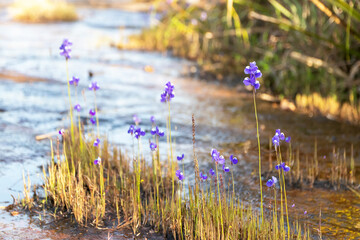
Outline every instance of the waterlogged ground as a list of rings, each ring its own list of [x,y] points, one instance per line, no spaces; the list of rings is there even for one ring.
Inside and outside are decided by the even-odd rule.
[[[0,129],[1,134],[0,155],[0,207],[12,203],[12,196],[17,197],[22,194],[22,174],[29,175],[33,183],[41,183],[41,168],[49,159],[50,144],[48,140],[36,141],[34,136],[54,132],[68,124],[67,113],[66,63],[58,54],[58,48],[65,37],[73,42],[73,57],[69,63],[70,76],[77,75],[81,79],[76,101],[83,105],[82,120],[86,123],[88,110],[93,105],[93,93],[86,91],[90,72],[102,88],[97,93],[101,132],[107,135],[112,144],[122,146],[131,154],[132,141],[126,130],[132,122],[132,115],[136,114],[142,119],[141,126],[147,130],[151,129],[150,116],[154,115],[161,128],[165,129],[165,120],[168,108],[159,101],[164,84],[170,80],[175,86],[175,97],[171,107],[174,136],[176,140],[175,154],[185,153],[185,184],[193,184],[191,113],[195,114],[197,124],[196,147],[201,171],[207,171],[213,167],[209,153],[214,146],[227,156],[236,154],[240,161],[234,169],[237,195],[249,204],[258,207],[257,155],[256,128],[253,111],[252,100],[247,93],[223,86],[184,77],[193,68],[191,63],[157,53],[147,53],[132,51],[120,51],[110,47],[111,43],[119,41],[149,25],[151,21],[149,14],[102,9],[80,9],[81,20],[74,23],[48,24],[24,24],[12,22],[3,9],[0,15]],[[292,137],[293,145],[300,148],[303,154],[312,156],[314,140],[317,136],[319,156],[327,156],[320,165],[322,171],[327,169],[333,146],[349,149],[354,143],[356,166],[360,165],[358,151],[360,139],[360,129],[321,118],[312,118],[280,110],[265,102],[260,102],[258,106],[262,146],[265,153],[269,138],[276,128],[281,128]],[[302,224],[309,224],[314,231],[314,239],[319,226],[319,213],[321,208],[321,226],[323,237],[327,239],[360,239],[360,200],[350,192],[321,189],[288,190],[288,205],[295,203],[295,207],[290,209],[292,219],[299,219]],[[0,239],[68,239],[76,236],[80,239],[103,239],[112,235],[114,239],[131,238],[131,232],[124,231],[112,233],[77,228],[67,220],[55,222],[50,217],[39,219],[38,215],[29,216],[23,215],[11,216],[9,212],[0,209]],[[138,238],[162,239],[146,230]],[[264,189],[265,204],[269,205],[272,197],[271,192]],[[148,142],[146,136],[143,141],[144,156],[149,156]],[[161,152],[166,155],[166,140],[160,143]],[[263,170],[267,171],[268,163],[264,158]]]

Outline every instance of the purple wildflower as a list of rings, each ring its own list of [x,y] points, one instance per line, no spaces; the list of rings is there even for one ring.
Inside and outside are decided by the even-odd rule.
[[[224,171],[225,172],[229,172],[230,171],[229,167],[225,167],[225,165],[222,166],[224,167],[222,167]]]
[[[81,80],[77,77],[73,76],[72,80],[69,81],[70,86],[71,85],[78,86],[79,80]]]
[[[171,101],[172,98],[174,98],[174,86],[170,84],[172,83],[170,81],[166,83],[165,86],[164,92],[161,95],[161,102],[166,102]]]
[[[221,164],[221,165],[225,163],[225,158],[221,155],[220,157],[220,153],[215,149],[212,149],[211,154],[213,159],[217,164]]]
[[[70,54],[71,50],[70,46],[72,46],[72,41],[71,43],[68,39],[64,39],[62,44],[61,45],[59,49],[60,49],[60,55],[65,57],[66,60],[70,59]]]
[[[145,131],[142,131],[140,127],[139,127],[135,129],[134,134],[135,138],[139,139],[139,137],[144,136],[145,136]]]
[[[290,207],[294,208],[295,206],[295,204],[291,204],[293,205]]]
[[[88,88],[90,89],[88,90],[94,90],[95,91],[100,89],[100,88],[97,82],[96,81],[92,81],[94,82],[90,83]]]
[[[138,125],[141,121],[141,120],[135,113],[133,116],[133,119],[136,125]]]
[[[81,110],[81,108],[80,104],[76,104],[74,107],[74,109],[78,112],[82,111]]]
[[[247,66],[244,71],[246,73],[244,74],[249,74],[250,76],[245,78],[243,81],[243,82],[245,85],[246,86],[250,85],[254,87],[255,89],[256,90],[260,88],[260,83],[256,79],[261,77],[262,75],[262,74],[256,65],[256,64],[255,60],[254,62],[250,62],[250,66]]]
[[[179,170],[177,170],[176,173],[176,175],[181,182],[184,178],[183,173]]]
[[[282,133],[280,129],[276,129],[275,134],[272,139],[272,142],[275,147],[275,148],[279,146],[281,141],[286,140],[285,137],[284,133],[283,132]],[[289,138],[291,139],[290,136]]]
[[[232,163],[233,164],[237,164],[238,163],[238,159],[232,155],[230,155],[230,159]]]
[[[94,118],[90,118],[90,122],[94,125],[96,124],[96,119]]]
[[[97,165],[101,164],[101,159],[99,156],[98,158],[94,160],[94,164]]]
[[[211,168],[209,171],[210,175],[213,176],[215,175],[215,171]]]
[[[158,146],[154,143],[152,142],[151,141],[150,146],[151,151],[155,151],[157,147]]]
[[[291,137],[289,136],[285,138],[285,142],[289,143],[291,141]]]
[[[283,162],[275,166],[275,169],[278,170],[283,169],[284,172],[286,172],[290,171],[290,167],[288,166]]]
[[[194,18],[192,19],[191,20],[191,24],[194,26],[198,25],[198,20]]]
[[[306,209],[304,212],[304,215],[308,214],[307,213]]]
[[[96,114],[95,110],[91,109],[90,108],[89,113],[91,116],[95,116]]]
[[[131,124],[128,130],[128,133],[132,135],[133,135],[135,131],[135,127],[132,125]]]
[[[152,116],[151,115],[150,120],[152,123],[155,123],[155,118],[156,117]]]
[[[207,19],[207,13],[204,11],[202,11],[200,17],[201,20],[204,21]]]
[[[65,134],[65,130],[64,129],[60,129],[59,132],[60,135],[64,135]]]
[[[158,135],[159,137],[163,137],[164,135],[164,133],[161,129],[160,131],[157,125],[155,128],[151,128],[153,129],[149,132],[153,135]]]
[[[272,176],[272,178],[267,181],[266,185],[269,187],[275,186],[275,185],[278,181],[276,177]]]
[[[206,180],[208,178],[207,175],[206,175],[201,172],[200,173],[200,177],[202,180]]]
[[[184,159],[184,154],[177,156],[177,160],[180,161]]]
[[[98,138],[95,140],[93,145],[96,147],[98,147],[100,143],[100,139]]]

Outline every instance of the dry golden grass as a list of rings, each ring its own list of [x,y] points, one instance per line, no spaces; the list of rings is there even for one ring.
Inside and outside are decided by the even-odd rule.
[[[67,21],[74,21],[78,19],[75,7],[65,1],[59,0],[16,0],[9,8],[10,13],[15,20],[23,22],[36,23],[52,22]]]

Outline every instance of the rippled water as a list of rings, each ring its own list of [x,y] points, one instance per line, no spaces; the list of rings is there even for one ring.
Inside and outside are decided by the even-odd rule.
[[[78,89],[78,100],[72,99],[83,106],[82,117],[86,119],[88,110],[93,102],[93,94],[85,90],[89,82],[89,70],[94,74],[93,79],[99,82],[101,90],[97,92],[97,99],[100,111],[99,116],[102,133],[107,135],[111,142],[129,149],[132,141],[127,134],[128,127],[132,122],[132,115],[136,114],[142,119],[141,126],[149,130],[151,126],[149,119],[151,115],[155,116],[160,127],[165,128],[165,119],[167,115],[167,107],[159,102],[163,86],[169,79],[176,87],[176,96],[171,107],[176,145],[175,154],[185,153],[186,184],[193,184],[191,149],[192,151],[191,114],[195,113],[197,140],[196,144],[200,170],[207,171],[211,168],[210,150],[214,147],[229,155],[233,153],[239,156],[239,163],[235,169],[236,190],[241,198],[258,207],[257,157],[256,128],[251,97],[247,94],[221,85],[184,77],[193,63],[158,53],[149,53],[133,51],[122,51],[109,47],[111,43],[119,41],[147,26],[150,21],[150,16],[144,13],[132,13],[111,9],[88,9],[84,8],[79,10],[83,20],[73,23],[49,24],[24,24],[12,22],[2,10],[0,21],[0,129],[1,136],[0,153],[0,207],[12,202],[11,194],[16,197],[22,193],[22,172],[30,175],[33,183],[41,183],[41,171],[39,167],[49,160],[49,141],[35,141],[37,135],[52,132],[67,125],[67,97],[65,60],[58,55],[58,48],[64,38],[69,38],[73,43],[73,56],[69,63],[70,75],[78,75],[81,80]],[[343,148],[354,144],[356,165],[359,166],[358,150],[360,139],[359,128],[321,118],[312,118],[294,113],[282,111],[265,102],[259,102],[259,116],[263,149],[267,146],[269,137],[276,128],[282,128],[291,136],[294,145],[300,147],[304,154],[312,154],[314,138],[317,137],[319,155],[330,155],[333,145]],[[290,210],[293,218],[318,228],[320,206],[322,213],[322,230],[327,239],[353,239],[359,236],[360,202],[351,192],[316,189],[310,190],[288,190],[288,201],[297,206]],[[29,230],[32,235],[31,239],[64,239],[79,234],[84,239],[106,238],[108,233],[91,232],[75,228],[71,224],[63,223],[52,224],[41,227],[37,216],[10,216],[8,212],[0,210],[0,238],[11,239],[26,239]],[[269,203],[272,194],[265,189],[265,203]],[[120,239],[128,237],[125,233],[116,233],[113,238]],[[149,72],[144,70],[146,66],[151,66],[155,71]],[[162,150],[166,154],[165,141]],[[84,95],[79,93],[85,88]],[[325,161],[320,167],[327,166]],[[307,209],[308,215],[302,214]],[[147,146],[146,138],[143,145]]]

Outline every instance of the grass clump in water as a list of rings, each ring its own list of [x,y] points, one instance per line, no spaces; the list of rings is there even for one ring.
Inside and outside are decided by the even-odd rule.
[[[65,21],[76,21],[78,18],[75,7],[65,1],[59,0],[17,0],[10,6],[9,10],[12,16],[15,20],[23,22],[36,23],[56,22]]]

